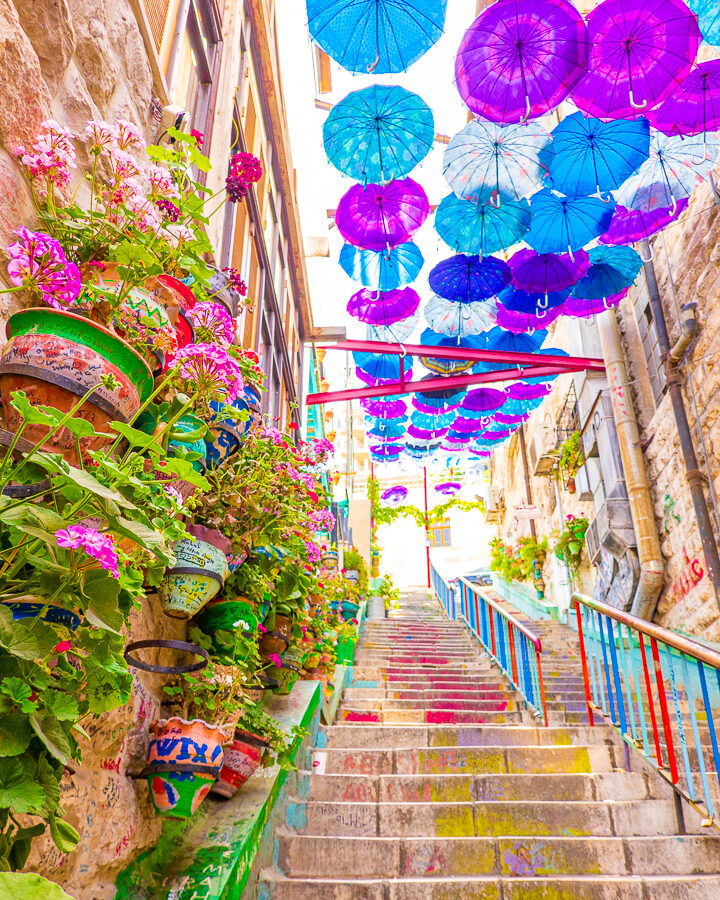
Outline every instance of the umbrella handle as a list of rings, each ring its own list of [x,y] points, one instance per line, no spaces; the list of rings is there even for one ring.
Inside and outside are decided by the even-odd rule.
[[[501,205],[501,199],[499,193],[496,193],[497,198],[497,202],[496,204],[492,193],[490,199],[490,203],[494,208],[499,209]]]
[[[712,155],[708,155],[708,148],[706,143],[704,141],[703,148],[703,155],[701,159],[697,161],[692,157],[690,157],[690,162],[693,166],[698,167],[703,164],[703,163],[712,159]]]
[[[597,189],[595,194],[592,196],[604,203],[607,204],[611,203],[613,198],[610,192],[607,192],[604,196],[598,185],[596,185]]]
[[[672,206],[670,210],[670,216],[671,218],[675,216],[677,212],[677,201],[675,197],[671,194],[672,199],[673,201]]]
[[[635,102],[632,89],[629,89],[629,99],[631,106],[635,109],[644,109],[647,105],[648,101],[646,100],[639,102]]]
[[[640,252],[639,255],[643,263],[651,263],[654,257],[652,246],[647,242],[649,254],[648,258],[645,258]]]
[[[569,244],[568,247],[568,254],[572,263],[575,263],[575,259],[573,255],[573,251],[571,246]]]
[[[548,296],[546,292],[543,297],[539,299],[537,304],[538,308],[543,310],[547,309],[548,303]]]
[[[379,63],[380,59],[380,55],[379,46],[377,48],[377,53],[375,61],[373,63],[366,66],[368,74],[372,73],[375,69]]]
[[[529,96],[526,92],[526,111],[524,115],[520,120],[520,124],[526,123],[530,116],[531,112],[531,105]]]

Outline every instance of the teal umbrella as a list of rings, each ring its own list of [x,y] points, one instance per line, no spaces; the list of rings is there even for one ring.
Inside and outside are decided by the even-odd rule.
[[[486,255],[496,251],[506,249],[520,241],[527,231],[530,224],[530,208],[527,200],[502,202],[499,208],[489,203],[478,203],[461,199],[452,194],[443,199],[436,212],[435,229],[443,240],[456,252]]]
[[[600,245],[588,251],[590,266],[586,274],[573,287],[571,293],[572,297],[588,300],[611,297],[630,287],[634,282],[642,268],[642,260],[635,250],[626,246],[616,246]]]
[[[572,253],[602,234],[609,227],[615,207],[615,202],[612,198],[608,202],[590,197],[572,199],[549,189],[544,189],[531,197],[532,218],[529,230],[524,239],[527,244],[539,253]]]
[[[339,257],[340,265],[350,277],[372,290],[389,291],[408,284],[415,280],[425,262],[418,247],[413,242],[408,242],[386,251],[376,251],[360,249],[346,243],[342,248]]]

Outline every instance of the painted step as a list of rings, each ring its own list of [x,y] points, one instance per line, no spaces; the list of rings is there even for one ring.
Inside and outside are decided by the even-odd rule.
[[[341,708],[337,715],[337,721],[344,723],[358,723],[396,725],[439,724],[448,725],[469,724],[481,724],[496,725],[521,722],[521,711],[510,709],[503,711],[429,709],[388,709],[384,710]]]
[[[331,725],[321,727],[318,736],[318,747],[382,747],[393,748],[513,746],[540,747],[547,746],[562,747],[572,745],[604,745],[613,739],[613,733],[598,727],[550,727],[546,728],[529,725],[514,727],[510,729],[499,727],[472,727],[462,728],[438,726],[410,726],[405,728],[374,726]]]
[[[468,699],[461,697],[430,698],[419,700],[398,699],[390,697],[374,699],[362,699],[349,696],[342,706],[356,709],[409,710],[415,709],[419,710],[430,709],[455,710],[499,711],[514,710],[518,704],[507,695],[500,694],[496,699]]]
[[[396,690],[388,685],[384,685],[374,688],[350,687],[345,690],[344,697],[347,701],[383,699],[388,699],[410,701],[449,700],[472,700],[489,701],[506,699],[509,695],[508,691],[500,689],[487,689],[472,687],[460,689],[439,690],[434,688],[428,688],[420,690]]]

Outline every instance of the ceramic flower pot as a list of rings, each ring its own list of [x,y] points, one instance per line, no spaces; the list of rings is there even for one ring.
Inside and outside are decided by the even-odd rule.
[[[206,767],[215,775],[219,774],[223,764],[223,744],[229,740],[230,734],[224,726],[212,725],[200,719],[186,720],[178,717],[154,721],[150,726],[151,739],[149,743],[147,761],[148,768],[161,767],[165,769],[175,766],[185,767],[190,766]]]
[[[61,625],[74,632],[80,625],[82,620],[76,613],[55,605],[49,605],[41,617],[45,622]],[[45,603],[38,601],[3,601],[2,605],[10,609],[14,620],[18,620],[26,618],[36,618],[45,607]]]
[[[354,618],[356,618],[359,610],[359,604],[345,600],[341,606],[341,614],[343,619],[347,622]]]
[[[149,773],[146,777],[151,797],[156,813],[164,818],[177,819],[187,819],[193,815],[210,791],[215,781],[215,775],[196,772],[180,772],[164,771]]]
[[[219,599],[211,601],[201,612],[198,617],[198,626],[207,634],[213,634],[218,631],[234,631],[243,622],[252,629],[256,624],[257,618],[252,606],[244,597],[238,597],[234,599]]]
[[[321,560],[322,564],[326,569],[333,570],[337,569],[338,563],[338,555],[337,551],[328,551],[323,553]]]
[[[219,778],[210,790],[214,793],[227,798],[232,797],[237,791],[254,773],[260,767],[263,754],[269,743],[262,737],[242,730],[236,730],[234,741],[224,750],[224,762]]]
[[[316,669],[320,662],[320,658],[321,654],[317,652],[314,652],[307,655],[304,666],[307,672]]]
[[[284,615],[276,614],[275,619],[274,631],[282,635],[290,642],[292,632],[292,622],[290,618]]]
[[[173,428],[173,438],[168,443],[168,448],[171,456],[173,450],[196,453],[200,454],[200,459],[191,461],[192,468],[199,473],[207,467],[204,458],[206,451],[205,440],[201,437],[193,440],[192,435],[203,428],[203,422],[195,416],[188,415],[179,419]]]
[[[290,665],[283,660],[282,666],[277,672],[276,676],[279,683],[277,691],[278,695],[286,695],[290,693],[293,687],[299,678],[301,673],[301,667],[294,665]]]
[[[256,703],[261,701],[264,693],[265,687],[261,684],[260,684],[243,687],[242,692],[246,698]]]
[[[283,655],[289,644],[289,640],[282,634],[273,631],[265,633],[260,640],[260,650],[264,656],[268,656],[272,654]]]
[[[237,318],[240,307],[243,303],[243,299],[239,292],[233,287],[230,279],[225,272],[212,266],[208,267],[214,272],[206,286],[207,293],[213,295],[213,301],[223,304],[233,318]]]
[[[94,425],[94,434],[79,440],[81,451],[100,448],[111,441],[109,423],[116,420],[128,422],[153,390],[153,377],[148,364],[127,343],[107,329],[81,316],[49,308],[23,309],[10,317],[6,326],[8,342],[0,360],[0,391],[8,429],[18,431],[22,417],[11,405],[11,393],[23,390],[32,406],[50,406],[64,413],[70,411],[92,387],[95,391],[75,415]],[[60,453],[71,464],[78,463],[77,438],[63,427],[45,446],[48,450]],[[31,424],[26,426],[22,436],[36,444],[48,434],[48,425]],[[111,391],[101,383],[102,376],[113,376],[119,386]]]
[[[215,414],[212,420],[210,430],[212,435],[212,439],[206,439],[206,453],[208,464],[211,468],[218,468],[235,453],[239,450],[243,443],[246,435],[260,415],[260,401],[256,391],[250,387],[245,387],[238,398],[232,403],[232,407],[240,412],[248,413],[248,418],[244,420],[221,415],[224,405],[212,400],[210,405]]]
[[[189,618],[196,614],[206,603],[219,593],[228,574],[227,556],[231,550],[230,542],[220,532],[200,526],[188,526],[187,531],[197,539],[181,539],[172,546],[177,561],[172,568],[167,569],[159,592],[165,614],[179,618]]]

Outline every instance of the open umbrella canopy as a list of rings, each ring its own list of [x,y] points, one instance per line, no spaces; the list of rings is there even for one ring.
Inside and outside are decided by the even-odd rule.
[[[560,253],[577,251],[604,232],[609,227],[616,201],[606,202],[593,198],[570,199],[549,189],[544,189],[531,197],[532,216],[529,230],[524,237],[525,242],[539,253]]]
[[[642,260],[635,250],[626,246],[598,246],[588,251],[591,264],[586,275],[576,283],[571,292],[573,298],[590,299],[607,298],[631,286],[642,268]]]
[[[495,324],[496,314],[496,303],[492,300],[487,300],[470,303],[458,303],[433,295],[426,305],[423,312],[426,321],[432,330],[440,334],[451,336],[477,334],[490,328]]]
[[[405,426],[402,422],[380,419],[374,422],[370,421],[366,423],[369,426],[366,432],[369,437],[376,438],[380,440],[395,441],[403,437],[406,431]]]
[[[546,309],[538,309],[536,313],[528,312],[521,312],[507,309],[498,301],[497,310],[497,326],[503,329],[516,334],[531,334],[540,329],[546,329],[564,313],[565,304]]]
[[[541,403],[543,398],[549,394],[552,388],[544,383],[540,383],[530,384],[526,382],[517,382],[506,387],[506,394],[510,400],[518,400],[524,403],[528,409],[533,409]]]
[[[450,140],[443,157],[443,174],[454,193],[459,197],[477,202],[504,200],[518,200],[540,188],[547,172],[539,159],[540,152],[549,142],[548,132],[536,123],[518,125],[500,126],[494,123],[472,120]]]
[[[386,292],[363,289],[354,294],[350,299],[347,305],[347,312],[362,322],[372,325],[388,326],[401,321],[414,314],[418,309],[420,302],[420,298],[416,291],[411,288],[407,287]]]
[[[344,68],[355,73],[374,72],[378,74],[404,71],[427,51],[441,36],[444,26],[447,0],[330,0],[307,0],[308,26],[312,37],[324,51]]]
[[[408,489],[400,484],[386,489],[381,494],[381,499],[384,501],[394,503],[399,503],[406,499],[408,493]]]
[[[698,22],[701,33],[705,41],[710,44],[716,46],[720,46],[720,5],[718,5],[717,0],[686,0],[687,5],[698,17]]]
[[[434,490],[439,493],[445,495],[452,496],[459,492],[462,488],[461,484],[457,482],[444,482],[435,486]]]
[[[609,309],[616,308],[624,296],[629,292],[627,288],[614,295],[604,297],[591,299],[575,298],[571,296],[563,307],[563,315],[570,316],[576,318],[591,318]]]
[[[391,461],[397,459],[403,451],[403,444],[386,443],[382,444],[369,445],[369,450],[371,458],[375,461]]]
[[[435,132],[432,112],[420,97],[398,86],[373,85],[349,94],[332,109],[323,127],[323,136],[325,151],[331,163],[344,174],[363,183],[380,183],[405,176],[423,160],[433,146]]]
[[[701,38],[696,17],[681,0],[603,0],[587,17],[590,52],[586,74],[573,89],[572,98],[577,107],[588,115],[602,119],[635,118],[664,100],[689,71],[696,56]]]
[[[357,247],[370,250],[384,250],[409,241],[426,219],[431,208],[424,190],[418,183],[409,178],[392,180],[385,184],[354,185],[343,196],[339,202],[335,215],[335,222],[343,239]]]
[[[425,430],[441,429],[450,426],[455,417],[455,413],[453,411],[445,413],[439,410],[430,413],[416,410],[411,413],[410,422],[414,427]]]
[[[511,275],[508,265],[505,261],[492,256],[482,259],[476,255],[458,254],[438,263],[429,273],[428,282],[431,289],[439,296],[449,300],[471,303],[490,298],[509,283]]]
[[[414,425],[410,425],[407,430],[407,434],[410,439],[427,441],[444,437],[448,430],[448,426],[429,428],[421,428]]]
[[[506,439],[512,435],[516,429],[509,426],[502,426],[498,424],[495,428],[485,430],[480,436],[485,441],[493,443],[498,443]]]
[[[429,346],[458,347],[463,347],[475,349],[485,349],[485,334],[453,337],[437,333],[427,328],[421,335],[421,344]],[[421,360],[422,364],[432,371],[440,374],[459,373],[472,367],[473,362],[469,360],[436,358],[422,356]]]
[[[443,240],[454,250],[465,253],[486,255],[494,251],[506,249],[519,241],[525,235],[530,223],[530,208],[526,199],[516,202],[508,201],[497,207],[489,203],[479,203],[461,199],[452,193],[442,200],[436,212],[435,221],[435,229]]]
[[[636,121],[616,121],[604,122],[595,118],[588,118],[580,111],[566,117],[553,129],[552,136],[550,172],[553,188],[573,199],[593,195],[601,199],[609,191],[617,188],[649,158],[650,128],[648,120],[642,117]]]
[[[494,411],[500,408],[507,401],[504,392],[499,390],[488,388],[477,388],[467,392],[458,410],[458,415],[468,418],[487,417]]]
[[[527,384],[531,384],[548,383],[555,380],[560,375],[556,374],[534,377],[523,379]],[[567,352],[561,349],[550,347],[544,348],[535,351],[540,355],[570,356]]]
[[[669,97],[655,110],[648,114],[653,126],[664,133],[670,135],[682,134],[687,135],[704,134],[720,130],[720,59],[701,63],[689,72]],[[717,4],[718,16],[718,36],[720,39],[720,4]]]
[[[530,248],[523,248],[515,253],[508,261],[512,275],[512,283],[516,288],[529,293],[539,292],[548,293],[562,290],[569,287],[585,274],[589,265],[589,259],[584,250],[579,250],[574,253],[572,259],[568,253],[559,254],[551,253],[539,254]]]
[[[441,445],[441,449],[453,453],[461,453],[470,446],[472,439],[470,436],[465,436],[457,433],[449,432]]]
[[[451,426],[449,434],[462,437],[471,436],[478,436],[487,428],[490,421],[490,417],[483,419],[467,418],[458,414]]]
[[[638,241],[647,239],[677,219],[687,206],[689,201],[685,198],[678,201],[674,210],[668,207],[662,207],[647,211],[627,209],[618,203],[609,227],[598,239],[601,244],[628,244]]]
[[[508,286],[498,294],[498,302],[507,310],[512,312],[525,313],[533,315],[539,315],[561,305],[570,293],[568,288],[548,293],[540,292],[527,293],[512,286]]]
[[[647,212],[660,208],[675,210],[679,201],[690,197],[695,188],[706,179],[714,167],[718,149],[718,136],[714,134],[689,136],[668,136],[654,129],[651,134],[650,157],[615,193],[617,202],[628,209],[638,209]]]
[[[340,252],[339,263],[348,276],[373,290],[390,291],[408,284],[415,280],[425,262],[418,247],[413,242],[407,242],[389,250],[377,251],[359,249],[349,244],[344,244]]]
[[[391,419],[403,417],[407,411],[407,402],[392,397],[380,398],[369,398],[360,400],[360,405],[365,412],[377,418]]]
[[[377,354],[362,352],[353,352],[353,358],[357,367],[373,379],[390,379],[396,381],[400,378],[400,357],[396,355],[384,354]],[[409,376],[412,371],[412,359],[406,355],[402,360],[402,366],[405,377]]]
[[[464,389],[450,388],[417,391],[412,398],[412,405],[421,412],[434,413],[445,413],[457,408],[465,395]],[[434,376],[428,375],[423,377],[420,381],[426,381]]]
[[[584,73],[588,55],[587,32],[583,18],[568,0],[498,0],[482,12],[466,32],[456,58],[455,73],[457,87],[463,100],[477,117],[503,124],[519,123],[548,113],[562,101]]]
[[[366,331],[366,340],[396,343],[401,343],[406,341],[416,328],[419,316],[415,315],[387,326],[377,325],[376,326],[368,325]]]
[[[427,459],[433,456],[440,446],[440,441],[422,441],[414,440],[412,441],[407,441],[405,445],[404,451],[406,455],[414,459]]]

